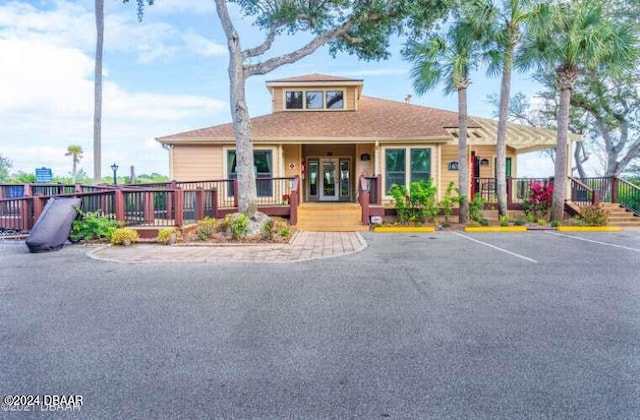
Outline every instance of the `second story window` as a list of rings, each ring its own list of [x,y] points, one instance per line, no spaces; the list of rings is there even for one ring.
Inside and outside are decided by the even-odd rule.
[[[286,109],[303,109],[303,91],[286,91]]]
[[[343,109],[344,107],[343,95],[343,91],[326,91],[326,109]]]
[[[285,90],[285,109],[290,110],[301,110],[305,109],[310,110],[341,110],[345,108],[344,99],[344,90]]]
[[[306,91],[306,109],[323,109],[323,91]]]

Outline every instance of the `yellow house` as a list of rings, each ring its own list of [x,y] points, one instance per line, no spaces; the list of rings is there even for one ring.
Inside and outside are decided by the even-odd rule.
[[[268,81],[266,85],[272,97],[272,113],[251,119],[255,164],[258,177],[301,177],[301,202],[355,202],[357,198],[357,181],[360,176],[379,177],[382,202],[391,198],[385,194],[393,183],[409,185],[414,180],[432,178],[441,195],[451,181],[458,183],[457,140],[458,113],[411,104],[410,97],[401,102],[362,95],[364,80],[317,74],[295,77]],[[170,175],[173,180],[188,181],[211,179],[229,179],[235,177],[235,142],[232,123],[156,138],[170,153]],[[497,122],[490,119],[471,117],[469,121],[468,146],[471,159],[471,177],[469,187],[473,193],[485,187],[480,180],[495,178],[495,165]],[[516,156],[521,153],[555,147],[557,134],[553,131],[509,124],[507,136],[507,176],[517,177]]]

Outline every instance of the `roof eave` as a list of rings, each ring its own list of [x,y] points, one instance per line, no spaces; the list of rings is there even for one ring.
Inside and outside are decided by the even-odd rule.
[[[412,144],[427,143],[431,144],[446,143],[453,141],[452,137],[442,136],[409,136],[405,137],[353,137],[349,138],[341,137],[254,137],[251,143],[258,144],[369,144],[373,143]],[[210,137],[188,138],[156,138],[155,140],[162,144],[172,144],[191,145],[224,144],[235,143],[235,137]]]

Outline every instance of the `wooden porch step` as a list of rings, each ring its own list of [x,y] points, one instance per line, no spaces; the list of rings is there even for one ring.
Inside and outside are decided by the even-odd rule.
[[[620,205],[616,203],[602,203],[602,207],[608,212],[608,221],[609,225],[613,226],[624,227],[640,227],[640,218],[632,212],[628,210]]]
[[[361,225],[361,209],[359,203],[302,203],[298,208],[298,220],[297,227],[302,230],[311,231],[329,232],[344,231],[365,231],[369,229],[368,225]]]

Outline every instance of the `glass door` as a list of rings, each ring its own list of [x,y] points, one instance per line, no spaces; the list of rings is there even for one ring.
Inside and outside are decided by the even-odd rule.
[[[337,173],[338,169],[338,164],[337,159],[320,159],[320,174],[321,178],[320,183],[320,200],[325,201],[338,201],[338,191],[339,189]]]
[[[319,182],[319,160],[315,158],[313,159],[308,159],[308,166],[307,170],[308,182],[308,201],[317,201],[319,198],[319,190],[318,186]]]
[[[350,159],[342,158],[339,159],[340,171],[340,201],[346,201],[350,200]]]

